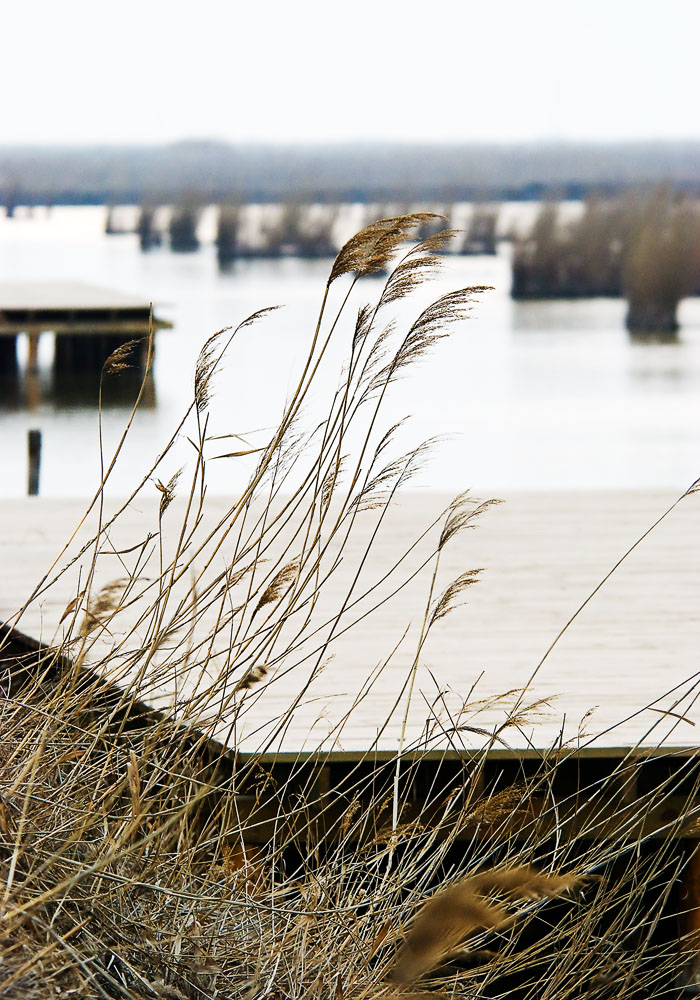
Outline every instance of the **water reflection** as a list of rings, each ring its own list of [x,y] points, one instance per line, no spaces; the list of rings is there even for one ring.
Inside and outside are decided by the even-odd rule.
[[[680,336],[672,344],[665,340],[662,344],[646,342],[642,345],[632,347],[629,354],[628,372],[631,382],[643,383],[651,388],[686,384],[690,383],[691,390],[700,385],[700,371],[692,353],[687,349],[687,345]]]
[[[624,300],[615,298],[596,299],[517,301],[513,302],[513,331],[559,332],[583,330],[619,330],[630,343],[644,345],[673,345],[682,342],[682,333],[678,331],[660,331],[656,333],[648,331],[628,331],[625,327],[624,319],[626,307]]]
[[[600,330],[624,332],[625,302],[621,299],[581,299],[577,300],[547,300],[520,302],[513,301],[512,322],[514,331],[525,331],[565,333],[576,331],[585,331]]]
[[[0,372],[0,410],[7,412],[22,411],[36,412],[45,409],[56,411],[68,411],[76,409],[97,409],[99,401],[99,376],[94,372],[58,372],[48,369],[33,370],[21,369],[15,372]],[[151,372],[145,377],[137,371],[126,370],[110,376],[103,381],[102,406],[104,410],[129,410],[135,403],[143,382],[143,391],[140,406],[146,409],[155,409],[157,402],[155,383]]]
[[[656,333],[648,331],[636,331],[628,331],[628,335],[631,342],[642,345],[672,345],[680,343],[681,339],[679,330],[663,332],[665,331],[660,331]]]

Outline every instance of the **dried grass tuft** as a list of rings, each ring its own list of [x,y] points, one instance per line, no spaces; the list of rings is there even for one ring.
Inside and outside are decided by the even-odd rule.
[[[0,708],[0,844],[2,924],[0,995],[40,1000],[61,995],[104,1000],[335,997],[340,1000],[521,995],[544,1000],[665,995],[681,963],[677,944],[659,934],[689,853],[677,849],[681,835],[698,827],[700,781],[693,759],[631,796],[644,761],[633,750],[608,774],[561,794],[561,784],[579,748],[561,743],[497,771],[510,731],[536,722],[547,701],[529,694],[529,685],[491,697],[435,689],[429,697],[417,678],[428,630],[454,608],[477,575],[469,570],[445,588],[439,565],[445,549],[491,506],[462,493],[388,565],[377,559],[393,502],[428,454],[430,442],[397,454],[396,431],[382,421],[382,405],[394,379],[469,314],[478,287],[445,295],[407,327],[382,320],[382,307],[410,294],[431,272],[443,235],[406,249],[403,244],[430,215],[420,214],[375,222],[341,249],[328,283],[378,273],[403,254],[373,305],[363,307],[347,332],[348,358],[318,426],[306,433],[301,418],[347,312],[347,295],[332,312],[327,290],[301,374],[273,431],[251,442],[234,427],[228,435],[246,446],[230,455],[252,463],[248,483],[221,518],[206,517],[206,462],[222,438],[207,435],[215,372],[238,333],[264,316],[266,309],[207,341],[197,362],[190,408],[128,502],[159,495],[151,527],[115,548],[120,511],[108,517],[103,493],[133,420],[133,413],[90,506],[97,526],[87,541],[71,540],[25,604],[50,608],[54,585],[67,578],[71,587],[55,642],[36,653],[11,651],[7,631],[0,631],[4,685]],[[313,685],[324,668],[330,676],[339,639],[371,626],[373,610],[400,593],[422,571],[431,579],[428,599],[417,609],[417,626],[357,676],[357,693],[340,715],[316,699]],[[347,732],[377,694],[398,649],[411,665],[392,692],[382,729],[356,761],[342,754]],[[698,694],[693,677],[654,723],[683,724]],[[172,444],[185,435],[195,448],[192,465],[171,476]],[[299,717],[305,720],[304,749],[276,756]],[[336,600],[328,584],[344,560],[350,582]],[[649,816],[664,816],[671,800],[676,811],[649,836]],[[376,746],[395,737],[397,753],[384,761]],[[403,985],[430,973],[426,989]],[[113,580],[115,559],[125,576]]]
[[[337,256],[330,273],[329,284],[345,274],[353,273],[359,277],[382,272],[390,266],[397,251],[421,223],[438,218],[434,213],[415,213],[402,216],[377,220],[352,237],[341,249]]]
[[[516,918],[502,905],[486,899],[485,894],[497,891],[515,898],[532,899],[555,896],[573,887],[578,880],[571,876],[543,875],[529,868],[523,867],[509,870],[485,872],[467,879],[440,892],[426,903],[414,921],[406,941],[399,954],[392,976],[398,982],[410,982],[422,976],[453,951],[474,930],[502,927]]]
[[[459,599],[469,587],[477,582],[479,575],[484,569],[474,569],[461,574],[449,585],[442,595],[436,602],[431,613],[430,622],[431,626],[445,617],[458,606]]]
[[[142,344],[142,339],[132,339],[117,348],[111,353],[103,364],[102,373],[104,375],[114,374],[127,369],[131,367],[129,360],[134,350]]]
[[[205,343],[200,352],[196,363],[194,381],[194,394],[197,411],[201,414],[206,408],[210,401],[211,395],[211,382],[221,356],[217,351],[219,347],[222,336],[232,328],[226,327],[213,334]]]
[[[252,618],[263,608],[282,599],[298,579],[301,564],[301,560],[299,556],[280,569],[266,588],[255,607],[253,611]]]
[[[162,519],[163,515],[174,499],[176,486],[184,470],[181,468],[172,475],[165,485],[160,480],[156,480],[155,484],[161,495],[159,506],[159,519]]]
[[[128,578],[122,577],[105,584],[88,602],[84,614],[80,631],[83,636],[87,636],[97,628],[106,627],[109,618],[119,605],[121,599],[130,582]],[[64,614],[70,613],[71,607],[70,603]]]

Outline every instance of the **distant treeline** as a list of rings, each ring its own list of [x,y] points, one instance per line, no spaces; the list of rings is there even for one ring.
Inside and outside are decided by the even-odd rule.
[[[683,298],[700,293],[700,202],[664,187],[646,195],[632,194],[612,199],[589,198],[579,219],[565,222],[558,205],[544,204],[530,234],[514,241],[512,296],[517,299],[625,297],[628,303],[627,327],[633,332],[673,334],[678,329],[677,308]]]
[[[581,199],[594,191],[610,195],[632,186],[650,186],[666,180],[677,189],[700,194],[700,142],[680,142],[612,144],[426,145],[409,144],[273,145],[238,145],[195,141],[162,146],[105,147],[0,147],[0,204],[88,204],[170,202],[189,192],[204,202],[279,202],[292,197],[315,202],[371,202],[393,200],[415,201],[538,200],[551,193],[566,199]]]

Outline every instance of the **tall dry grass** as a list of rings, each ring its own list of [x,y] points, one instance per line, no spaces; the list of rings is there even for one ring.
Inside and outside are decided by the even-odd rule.
[[[641,763],[634,749],[585,787],[561,779],[576,764],[579,747],[558,743],[518,762],[505,780],[490,769],[490,756],[540,708],[520,690],[500,726],[487,730],[478,722],[485,705],[469,695],[456,716],[438,696],[418,730],[409,720],[409,703],[425,641],[477,577],[470,567],[448,586],[438,588],[440,555],[488,506],[461,494],[444,509],[424,571],[432,581],[410,665],[385,724],[396,734],[394,753],[379,752],[378,736],[342,767],[330,753],[370,700],[391,651],[365,677],[352,705],[313,753],[295,746],[284,758],[274,752],[345,630],[369,627],[371,606],[402,592],[414,570],[403,556],[387,567],[373,561],[390,508],[427,453],[424,443],[398,455],[380,415],[392,383],[466,317],[483,288],[467,287],[440,297],[405,328],[396,325],[392,307],[433,274],[446,231],[411,246],[411,232],[431,219],[416,215],[377,221],[341,249],[329,276],[307,357],[274,432],[261,444],[209,434],[209,414],[218,366],[244,330],[264,319],[265,310],[207,340],[197,362],[191,403],[173,437],[189,436],[194,456],[188,470],[172,470],[166,448],[120,510],[110,513],[104,491],[128,433],[103,461],[103,479],[89,507],[98,528],[76,552],[68,545],[15,618],[14,625],[66,575],[82,566],[54,643],[12,664],[0,710],[0,890],[2,894],[0,994],[7,997],[230,998],[533,997],[543,998],[667,996],[683,962],[675,938],[660,929],[679,908],[676,882],[690,855],[677,849],[679,835],[697,818],[697,775],[692,761],[647,790],[630,796]],[[254,463],[248,484],[221,518],[207,519],[206,467],[221,451]],[[336,337],[346,337],[347,359],[322,421],[308,433],[301,417]],[[121,513],[155,487],[160,499],[147,535],[117,550],[113,541]],[[345,593],[330,608],[324,594],[356,531],[371,523]],[[350,296],[364,277],[390,270],[379,296],[344,326]],[[276,716],[265,713],[265,699],[288,677],[299,678],[295,695]],[[646,819],[682,791],[684,805],[650,831]],[[127,360],[123,350],[106,363],[102,378],[111,378]],[[104,563],[120,565],[119,578],[104,582]],[[694,697],[695,679],[677,697]],[[238,734],[247,725],[244,753]]]

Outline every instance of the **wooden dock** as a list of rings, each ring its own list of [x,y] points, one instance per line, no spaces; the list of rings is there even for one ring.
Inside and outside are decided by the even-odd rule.
[[[199,720],[182,716],[187,669],[178,675],[179,696],[159,679],[160,662],[152,662],[154,686],[139,704],[114,697],[114,686],[89,682],[84,725],[71,718],[78,762],[104,744],[111,749],[99,769],[84,768],[90,782],[98,772],[109,792],[137,768],[152,795],[166,775],[207,792],[189,826],[206,816],[204,847],[233,844],[244,874],[274,856],[276,870],[299,871],[299,858],[333,858],[338,843],[343,861],[376,867],[396,849],[435,858],[435,876],[443,881],[467,861],[470,871],[487,864],[580,867],[596,886],[595,927],[606,940],[633,941],[635,963],[652,948],[653,989],[694,997],[699,978],[700,864],[699,644],[700,636],[700,492],[687,496],[631,554],[581,613],[531,680],[551,642],[621,557],[675,501],[669,492],[516,493],[486,512],[444,555],[440,586],[467,568],[486,567],[482,580],[467,591],[469,603],[450,614],[430,638],[418,672],[404,741],[401,734],[405,697],[385,727],[409,671],[432,569],[427,566],[395,600],[364,619],[365,605],[323,672],[305,689],[308,670],[283,666],[260,698],[252,691],[245,713],[209,728],[206,704]],[[44,576],[82,516],[82,503],[39,498],[2,501],[0,524],[0,619],[12,620],[42,643],[54,644],[67,628],[66,610],[85,580],[90,552],[16,619],[15,609]],[[80,688],[84,678],[74,662],[39,659],[35,646],[0,626],[2,694],[25,710],[20,678],[41,665],[41,693],[50,697],[58,674]],[[158,496],[133,502],[116,524],[97,561],[97,586],[120,575],[158,526]],[[368,570],[379,579],[449,499],[431,494],[407,494],[396,509]],[[87,672],[122,655],[121,634],[135,628],[140,647],[139,607],[135,604],[87,649]],[[331,608],[345,592],[376,519],[370,513],[339,567],[324,583],[324,600]],[[397,644],[411,619],[414,627],[363,700],[361,685]],[[58,758],[69,779],[50,790],[58,796],[74,794],[72,746]],[[176,500],[164,515],[165,534],[177,537],[183,505]],[[159,816],[178,815],[175,794],[164,809],[148,811],[149,837],[158,832]],[[204,534],[228,511],[225,500],[209,499]],[[526,705],[545,699],[493,739],[515,704]],[[66,562],[90,535],[92,517],[62,559]],[[201,676],[196,631],[190,637],[193,670]],[[143,580],[158,578],[158,559],[142,565]],[[654,931],[639,940],[640,914],[647,914]],[[413,552],[412,568],[431,547],[429,537]],[[45,703],[40,695],[36,732],[45,730]],[[587,942],[593,925],[586,910],[579,925]],[[518,992],[509,978],[507,995],[532,995],[531,988]],[[554,910],[546,920],[568,919],[567,911]],[[54,764],[49,737],[45,757]],[[207,660],[216,671],[217,650]]]
[[[441,587],[467,568],[486,567],[479,582],[466,593],[467,604],[451,613],[430,635],[417,675],[405,746],[432,727],[436,752],[445,751],[439,730],[459,713],[464,746],[482,747],[485,733],[501,725],[515,704],[545,700],[518,726],[505,731],[494,752],[528,754],[568,741],[586,753],[623,752],[634,745],[692,748],[700,739],[697,681],[700,641],[700,494],[689,495],[635,550],[571,625],[532,680],[533,673],[556,635],[622,555],[676,499],[665,491],[629,492],[514,493],[504,504],[490,508],[440,561]],[[302,666],[280,675],[237,724],[236,749],[294,755],[322,748],[338,758],[357,756],[371,747],[391,754],[399,744],[404,702],[382,729],[410,669],[431,575],[427,569],[393,600],[356,625],[333,646],[334,657],[303,696],[283,734],[274,737],[275,723],[302,688],[307,674]],[[39,498],[3,501],[0,523],[0,618],[45,643],[56,643],[68,624],[59,619],[85,577],[87,555],[17,620],[14,613],[44,574],[79,520],[82,503]],[[428,493],[405,495],[376,549],[370,573],[380,574],[449,498]],[[157,529],[156,498],[133,503],[109,535],[112,548],[126,550]],[[325,587],[328,608],[341,599],[362,550],[358,537]],[[371,694],[339,730],[338,726],[371,671],[390,653],[411,621],[412,629],[378,678]],[[123,574],[122,561],[106,550],[97,565],[98,586]],[[109,636],[103,635],[90,650],[88,661],[97,662],[120,637],[111,624]],[[150,702],[167,712],[173,703],[173,691],[154,689]],[[226,513],[224,500],[210,499],[207,510],[208,522]],[[178,533],[178,501],[167,512],[173,534]],[[417,564],[430,543],[428,538],[411,556]],[[229,738],[224,718],[215,733],[225,743]],[[68,554],[90,533],[87,524]],[[529,687],[521,700],[518,689]]]
[[[55,366],[57,370],[98,370],[108,355],[127,340],[134,338],[146,338],[152,325],[156,329],[171,326],[166,322],[152,316],[152,304],[142,299],[109,289],[73,282],[28,282],[12,283],[0,282],[0,370],[13,370],[16,365],[16,336],[22,332],[29,337],[29,366],[35,365],[38,336],[46,331],[56,334]]]

